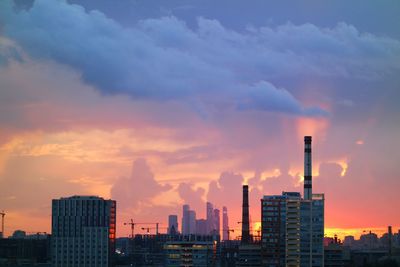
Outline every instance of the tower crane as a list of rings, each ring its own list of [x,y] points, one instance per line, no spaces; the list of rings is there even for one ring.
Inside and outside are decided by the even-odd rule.
[[[146,233],[149,234],[150,234],[150,230],[156,229],[156,235],[158,235],[158,230],[161,229],[169,229],[166,227],[143,227],[140,229],[145,230],[146,230]]]
[[[227,228],[229,229],[225,230],[227,234],[228,240],[229,242],[230,238],[230,232],[232,232],[233,234],[234,230],[235,229],[231,229]]]
[[[134,238],[134,231],[135,225],[156,225],[155,230],[156,228],[156,235],[158,235],[159,231],[158,232],[159,226],[162,223],[155,222],[157,223],[149,222],[141,222],[137,223],[132,220],[134,219],[130,219],[130,222],[127,222],[123,224],[126,225],[130,225],[131,229],[131,237]]]
[[[131,237],[133,240],[134,236],[134,230],[135,222],[134,224],[133,219],[130,219],[130,222],[125,222],[124,225],[130,225],[131,229]]]

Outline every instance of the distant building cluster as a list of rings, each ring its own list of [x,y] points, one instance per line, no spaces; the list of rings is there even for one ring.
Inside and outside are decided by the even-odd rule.
[[[170,266],[183,267],[200,266],[233,267],[238,266],[259,267],[263,266],[274,267],[323,267],[400,266],[400,230],[393,234],[392,227],[388,227],[388,232],[381,237],[371,232],[366,232],[357,240],[351,236],[346,236],[343,241],[336,237],[330,238],[324,237],[324,227],[325,199],[324,194],[314,194],[312,186],[312,138],[306,135],[304,155],[304,189],[303,196],[298,192],[283,192],[279,195],[265,195],[261,200],[261,229],[255,234],[250,230],[249,197],[249,186],[243,184],[241,234],[237,239],[231,241],[230,234],[228,211],[227,207],[222,207],[222,212],[211,203],[206,203],[206,218],[197,219],[195,211],[187,204],[183,205],[180,228],[178,215],[173,214],[168,216],[168,227],[166,233],[159,233],[159,223],[137,223],[132,220],[124,225],[131,226],[131,233],[129,237],[116,238],[117,203],[113,200],[108,200],[94,196],[74,196],[52,200],[52,233],[28,233],[18,230],[10,238],[0,238],[0,266],[96,267],[131,266]],[[148,234],[134,234],[135,226],[144,225]],[[1,229],[4,233],[4,211]],[[155,233],[150,233],[150,229],[155,229]],[[152,228],[149,224],[157,226]]]
[[[214,208],[212,203],[208,202],[206,204],[206,219],[196,219],[196,211],[190,209],[190,205],[184,204],[182,210],[182,220],[181,235],[216,235],[220,236],[221,232],[220,225],[220,209]],[[172,229],[173,227],[176,231],[178,227],[177,222],[177,215],[169,215],[169,224],[168,229]],[[223,229],[227,230],[228,221],[228,217],[227,208],[223,206]],[[175,218],[172,221],[171,218]]]

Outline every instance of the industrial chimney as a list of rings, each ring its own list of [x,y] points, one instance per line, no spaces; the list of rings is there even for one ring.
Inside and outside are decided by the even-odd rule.
[[[312,148],[311,150],[312,137],[310,136],[305,136],[304,139],[305,146],[304,169],[304,199],[307,200],[312,200]]]
[[[250,243],[250,239],[249,222],[249,210],[248,191],[248,185],[243,185],[243,197],[242,216],[242,235],[241,240],[242,244],[246,244]]]

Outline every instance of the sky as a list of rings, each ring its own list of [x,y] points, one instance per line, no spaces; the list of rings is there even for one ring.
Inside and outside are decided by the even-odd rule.
[[[131,230],[122,224],[133,218],[135,222],[160,222],[166,228],[168,214],[178,214],[180,223],[183,204],[189,204],[200,219],[205,217],[205,202],[210,201],[220,209],[227,205],[232,230],[238,228],[241,211],[241,185],[249,183],[251,220],[255,225],[260,219],[260,200],[263,195],[280,194],[284,191],[302,191],[303,167],[303,136],[313,135],[313,191],[325,194],[325,224],[328,234],[359,233],[365,230],[400,226],[399,176],[400,142],[400,27],[397,16],[400,12],[400,1],[328,1],[306,0],[260,1],[129,0],[121,1],[93,0],[5,0],[0,2],[0,209],[6,211],[6,236],[18,229],[33,232],[51,232],[51,199],[76,195],[96,195],[117,200],[117,235],[124,236]]]

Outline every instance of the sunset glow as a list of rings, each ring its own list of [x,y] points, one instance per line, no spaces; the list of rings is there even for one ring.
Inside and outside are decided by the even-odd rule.
[[[179,226],[182,219],[182,205],[189,204],[199,220],[206,218],[206,202],[210,201],[220,210],[227,206],[232,238],[239,236],[242,207],[242,184],[249,184],[249,202],[253,233],[260,228],[260,201],[264,195],[279,195],[283,192],[300,192],[304,197],[304,136],[312,136],[312,191],[325,194],[325,236],[360,235],[369,229],[381,236],[391,224],[396,232],[400,221],[399,180],[400,89],[400,31],[384,14],[372,12],[354,15],[339,14],[338,10],[360,10],[356,3],[320,3],[314,7],[306,1],[298,7],[299,14],[288,9],[291,4],[256,2],[260,5],[239,1],[215,3],[211,1],[154,1],[122,1],[114,6],[110,1],[55,0],[38,0],[24,5],[12,0],[0,0],[0,211],[5,210],[5,237],[17,230],[32,232],[51,232],[52,199],[77,195],[94,195],[117,201],[117,237],[128,236],[131,230],[125,223],[131,220],[168,224],[168,215],[178,215]],[[365,3],[369,10],[392,10],[389,6]],[[370,17],[377,15],[376,25],[371,26]],[[322,12],[330,14],[315,17]]]

